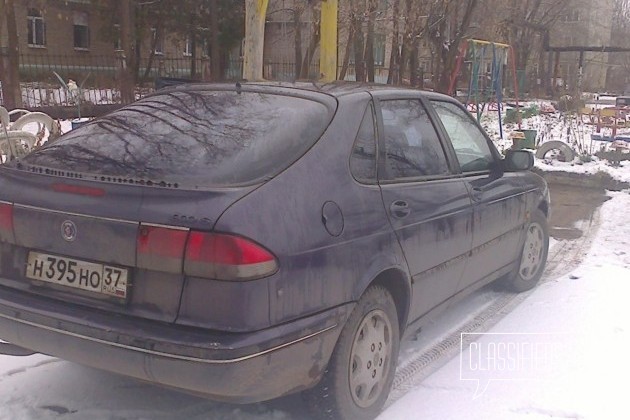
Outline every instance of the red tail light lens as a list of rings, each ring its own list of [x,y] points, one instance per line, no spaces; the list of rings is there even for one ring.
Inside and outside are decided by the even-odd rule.
[[[181,273],[183,264],[185,246],[189,231],[185,228],[167,227],[141,224],[139,230],[137,240],[137,264],[139,268],[143,268],[174,273]]]
[[[0,241],[10,242],[15,243],[14,237],[13,205],[9,203],[0,203]]]
[[[249,280],[270,275],[277,271],[278,266],[275,256],[261,246],[248,239],[238,236],[228,234],[191,231],[186,248],[184,267],[185,274],[193,276],[225,280]]]
[[[250,280],[267,276],[277,272],[278,265],[275,256],[262,246],[248,239],[239,236],[221,233],[191,231],[186,228],[145,224],[140,224],[137,240],[137,264],[139,268],[175,273],[182,273],[182,267],[185,275],[220,280]],[[0,206],[0,218],[2,210]]]

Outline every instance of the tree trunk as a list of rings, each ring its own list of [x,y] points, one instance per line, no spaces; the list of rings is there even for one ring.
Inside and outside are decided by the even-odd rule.
[[[557,91],[557,79],[559,78],[560,58],[560,52],[556,51],[555,55],[554,64],[554,70],[552,82],[552,94],[555,95]]]
[[[368,82],[373,83],[375,78],[374,47],[374,41],[375,33],[374,35],[375,15],[377,7],[375,0],[369,0],[368,7],[368,13],[367,32],[365,50],[365,62]]]
[[[293,18],[295,30],[294,34],[295,36],[294,40],[295,62],[294,76],[296,79],[300,77],[302,72],[302,63],[303,59],[302,50],[302,39],[301,16],[304,9],[296,9],[293,14]]]
[[[470,25],[473,13],[478,4],[478,0],[467,0],[463,16],[460,24],[458,25],[452,41],[448,47],[448,49],[442,48],[440,56],[442,57],[443,63],[438,90],[439,92],[447,93],[450,83],[451,73],[453,72],[457,57],[460,43]]]
[[[364,50],[365,47],[364,42],[364,35],[362,25],[362,20],[359,18],[355,18],[354,25],[354,30],[355,34],[354,39],[354,49],[355,67],[356,81],[361,82],[365,82],[365,73]]]
[[[399,67],[400,52],[399,39],[400,34],[399,21],[400,0],[393,0],[393,29],[388,75],[387,84],[397,84],[400,82]]]
[[[399,66],[399,73],[400,83],[404,83],[405,78],[409,62],[411,49],[411,43],[412,33],[414,29],[411,22],[410,18],[405,18],[405,26],[403,30],[403,36],[402,43]],[[408,17],[412,16],[413,4],[413,0],[406,0],[405,5],[405,16]]]
[[[141,85],[142,87],[149,77],[152,69],[153,63],[155,56],[155,51],[158,43],[161,39],[163,35],[162,34],[163,30],[160,24],[156,29],[155,36],[151,36],[150,52],[144,72],[139,82],[140,87]]]
[[[0,15],[0,19],[6,19],[7,35],[7,39],[8,45],[1,45],[0,54],[0,75],[2,82],[2,90],[5,108],[9,109],[22,108],[22,101],[19,74],[19,52],[17,28],[15,17],[14,0],[1,0]]]
[[[348,37],[345,50],[344,55],[342,66],[339,75],[339,80],[345,80],[349,64],[351,48],[353,42],[354,34],[354,27],[350,24],[348,32]]]
[[[222,54],[219,39],[219,25],[218,20],[219,14],[217,0],[211,0],[210,5],[211,44],[210,64],[211,70],[211,80],[215,81],[223,79],[223,75],[221,71],[221,58]]]
[[[302,63],[300,78],[304,79],[308,79],[310,75],[310,65],[313,59],[316,50],[320,40],[320,29],[319,24],[316,19],[313,21],[311,40],[308,47]]]
[[[411,42],[410,41],[411,46],[410,57],[410,84],[415,87],[420,85],[420,80],[418,72],[419,68],[419,51],[420,37],[415,34]]]
[[[194,80],[197,76],[196,60],[197,58],[197,41],[195,31],[196,24],[196,20],[194,15],[192,15],[190,21],[190,28],[188,37],[191,45],[190,70],[190,78]]]
[[[546,91],[547,85],[545,74],[545,67],[546,69],[545,60],[545,53],[541,42],[541,47],[539,51],[538,64],[538,71],[536,76],[537,78],[537,89],[538,87],[537,95],[544,95]]]
[[[263,80],[263,63],[264,49],[265,21],[266,13],[269,0],[245,0],[245,8],[246,12],[245,23],[244,57],[243,70],[243,78],[250,81],[258,81]]]
[[[122,46],[120,76],[120,82],[121,100],[124,105],[135,101],[135,77],[137,66],[136,52],[137,48],[134,48],[136,44],[133,38],[133,32],[135,28],[135,6],[131,4],[131,0],[120,0],[119,5],[119,10],[121,18],[121,40]]]

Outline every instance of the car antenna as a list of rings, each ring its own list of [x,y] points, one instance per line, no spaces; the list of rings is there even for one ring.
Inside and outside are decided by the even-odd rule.
[[[240,82],[237,81],[235,87],[236,85],[236,90],[237,94],[241,95],[241,86]]]

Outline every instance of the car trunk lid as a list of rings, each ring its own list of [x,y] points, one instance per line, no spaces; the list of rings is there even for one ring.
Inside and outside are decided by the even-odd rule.
[[[214,191],[189,191],[141,186],[119,185],[113,183],[68,179],[7,169],[0,170],[0,184],[3,190],[1,244],[0,284],[43,296],[116,312],[171,322],[176,318],[184,281],[183,269],[185,242],[190,229],[210,231],[222,212],[231,204],[255,187],[232,188]],[[94,270],[100,270],[101,288],[95,291],[79,281],[82,274],[86,276]],[[104,285],[106,276],[115,280],[122,274],[127,278],[120,288],[107,289]],[[76,276],[69,271],[69,267],[76,271]]]

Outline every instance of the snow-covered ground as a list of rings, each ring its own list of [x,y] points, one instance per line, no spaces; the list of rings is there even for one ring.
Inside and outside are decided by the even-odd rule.
[[[378,420],[421,419],[628,419],[626,388],[630,372],[630,305],[626,302],[630,292],[630,192],[609,192],[611,199],[603,204],[598,216],[600,223],[590,247],[578,262],[572,261],[561,276],[547,275],[544,282],[491,328],[479,335],[464,334],[458,354],[405,394],[389,404]],[[211,402],[45,356],[36,355],[24,358],[0,356],[0,419],[203,419],[278,420],[303,418],[301,402],[298,396],[288,397],[271,403],[237,406]],[[438,318],[416,340],[403,343],[400,360],[402,366],[425,348],[447,336],[473,312],[487,304],[490,291],[480,291],[454,306],[449,312]],[[617,180],[630,181],[630,162],[622,162],[621,167],[612,167],[605,161],[596,160],[588,163],[536,162],[539,168],[587,173],[606,171]],[[536,128],[550,139],[561,139],[568,132],[562,118],[555,114],[533,118],[524,124],[524,128]],[[496,136],[496,122],[491,119],[484,122],[492,136]],[[553,241],[550,255],[565,245],[565,241]],[[497,140],[500,148],[508,144]]]

